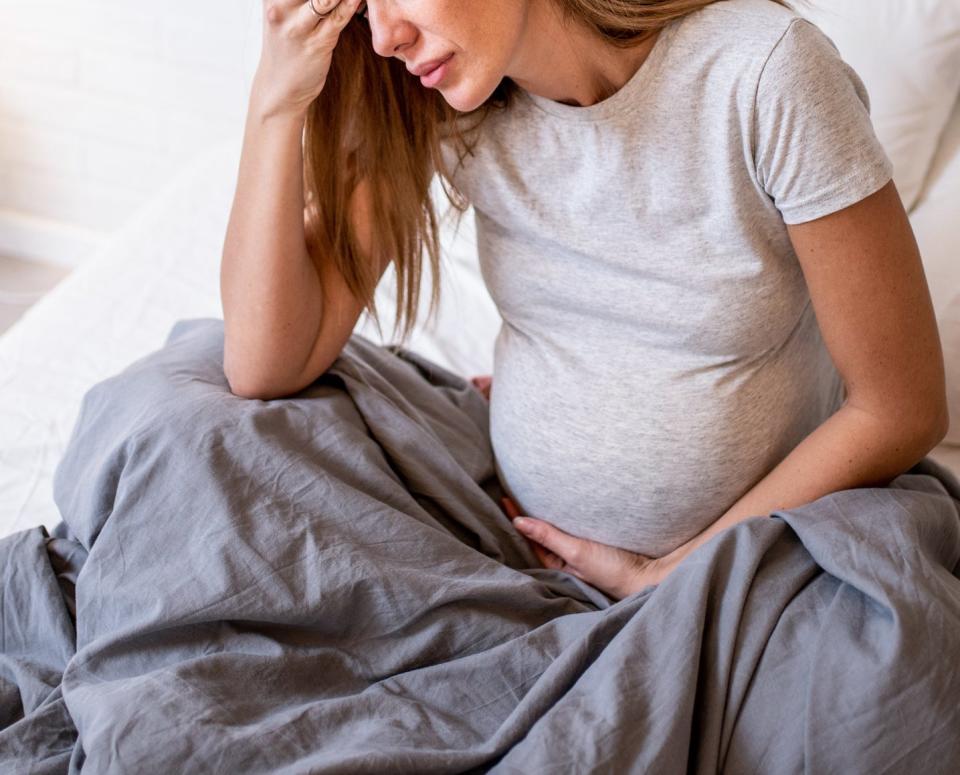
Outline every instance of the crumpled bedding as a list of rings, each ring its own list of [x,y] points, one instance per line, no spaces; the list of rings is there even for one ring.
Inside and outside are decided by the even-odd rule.
[[[498,506],[502,491],[494,473],[485,400],[466,380],[405,348],[376,345],[356,333],[328,373],[296,396],[267,402],[231,395],[222,372],[222,320],[180,320],[163,347],[89,390],[53,483],[62,522],[51,534],[41,525],[0,540],[0,772],[451,773],[455,772],[818,773],[948,773],[960,759],[960,482],[928,457],[884,488],[860,488],[740,523],[690,554],[666,580],[617,602],[570,574],[543,568]]]

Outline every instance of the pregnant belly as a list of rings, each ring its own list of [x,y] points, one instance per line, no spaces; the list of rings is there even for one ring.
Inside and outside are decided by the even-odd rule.
[[[632,379],[598,379],[596,371],[578,370],[561,378],[544,365],[504,358],[497,364],[490,408],[490,434],[499,478],[523,512],[546,520],[569,533],[656,557],[669,553],[713,523],[825,418],[824,384],[809,367],[805,381],[785,377],[775,365],[738,378],[713,372],[686,373],[659,371],[657,375],[632,372]]]

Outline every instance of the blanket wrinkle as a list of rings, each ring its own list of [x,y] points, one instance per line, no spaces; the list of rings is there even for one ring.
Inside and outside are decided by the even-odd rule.
[[[469,381],[400,346],[380,346],[354,333],[329,371],[297,395],[271,401],[243,400],[231,394],[222,371],[223,321],[179,320],[162,347],[89,390],[53,481],[63,521],[51,535],[36,527],[0,541],[0,772],[451,773],[577,772],[676,773],[952,773],[960,755],[960,678],[952,666],[960,656],[960,481],[928,457],[884,487],[840,491],[803,506],[744,521],[700,546],[664,581],[617,602],[571,574],[544,568],[502,511],[489,436],[488,404]]]

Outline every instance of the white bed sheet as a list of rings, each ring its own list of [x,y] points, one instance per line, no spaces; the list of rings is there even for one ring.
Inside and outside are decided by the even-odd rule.
[[[160,346],[176,319],[193,317],[223,317],[219,297],[219,263],[240,152],[240,138],[233,138],[198,157],[123,228],[97,255],[76,270],[31,309],[0,340],[0,537],[37,524],[53,527],[60,519],[51,491],[54,471],[69,439],[85,390]],[[471,209],[457,234],[445,220],[443,232],[443,302],[435,325],[419,324],[408,346],[464,376],[492,372],[493,345],[501,320],[484,286],[476,259],[474,222]],[[379,342],[390,340],[393,303],[392,271],[378,289],[378,306],[384,319],[384,340],[364,315],[356,330]],[[960,475],[960,447],[941,446],[932,455]],[[960,220],[954,224],[951,241],[960,246]],[[430,287],[428,282],[421,301],[425,310]],[[945,228],[940,218],[938,235]]]
[[[52,527],[61,520],[52,495],[53,472],[68,442],[85,390],[160,346],[176,319],[194,317],[223,317],[219,297],[219,264],[239,158],[241,140],[234,138],[198,157],[94,256],[31,308],[0,340],[0,537],[40,523]],[[455,271],[445,272],[443,301],[435,326],[419,325],[407,346],[466,376],[492,371],[493,343],[501,320],[482,282],[476,261],[471,210],[455,235],[448,220],[444,222],[444,268],[455,265]],[[378,342],[391,341],[394,299],[392,270],[378,289],[384,339],[364,314],[355,330]],[[425,311],[429,283],[422,302]]]

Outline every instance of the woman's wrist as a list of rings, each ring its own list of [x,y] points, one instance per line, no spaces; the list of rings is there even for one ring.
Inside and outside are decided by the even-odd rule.
[[[648,558],[647,562],[635,572],[627,587],[627,594],[634,594],[649,586],[657,585],[668,576],[685,557],[693,550],[694,546],[689,543],[680,546],[668,554],[655,558]]]
[[[255,76],[248,104],[248,117],[260,123],[270,120],[288,121],[303,126],[306,121],[309,106],[294,104],[272,93],[270,89],[260,83],[259,76]]]

